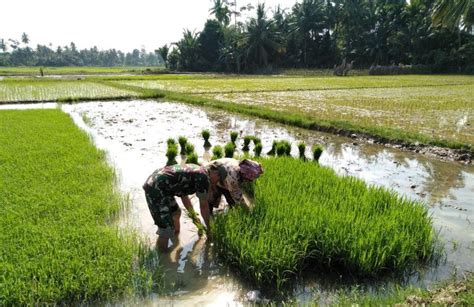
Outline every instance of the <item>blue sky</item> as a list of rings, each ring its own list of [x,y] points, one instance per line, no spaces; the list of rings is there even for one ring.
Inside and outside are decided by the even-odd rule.
[[[144,46],[149,52],[164,44],[177,41],[181,36],[183,29],[200,30],[209,16],[209,10],[212,5],[212,0],[64,0],[4,0],[1,6],[2,14],[0,21],[0,38],[21,38],[21,33],[26,32],[30,37],[31,41],[30,45],[35,46],[39,43],[43,44],[64,45],[74,41],[78,48],[87,48],[95,45],[101,49],[115,48],[127,51]],[[293,0],[267,0],[265,6],[270,10],[279,4],[283,7],[291,7],[297,1]],[[237,0],[239,7],[249,3],[254,5],[263,1],[251,0]]]

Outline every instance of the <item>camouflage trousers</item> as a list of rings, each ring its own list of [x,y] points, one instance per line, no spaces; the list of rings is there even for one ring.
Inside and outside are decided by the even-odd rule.
[[[181,214],[181,210],[179,206],[176,201],[174,196],[163,192],[161,189],[144,185],[145,195],[149,210],[155,223],[158,227],[157,235],[170,238],[174,237],[174,227],[173,216]]]

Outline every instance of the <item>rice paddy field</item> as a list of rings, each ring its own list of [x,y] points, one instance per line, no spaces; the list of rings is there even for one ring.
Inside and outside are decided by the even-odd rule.
[[[78,302],[92,302],[97,300],[112,299],[119,295],[141,289],[145,290],[153,286],[153,274],[158,277],[160,273],[146,270],[143,260],[147,253],[132,234],[122,232],[114,223],[123,205],[122,196],[115,191],[115,174],[105,161],[103,152],[97,150],[91,143],[87,135],[78,129],[67,115],[59,110],[33,110],[19,111],[5,110],[0,112],[0,242],[0,305],[35,305]]]
[[[105,304],[134,305],[294,303],[299,304],[376,304],[407,303],[409,296],[417,295],[415,302],[434,302],[438,293],[427,291],[444,283],[455,303],[472,304],[472,252],[473,248],[472,207],[474,169],[468,160],[463,164],[426,155],[316,131],[315,124],[320,123],[339,129],[350,127],[354,133],[372,131],[377,136],[429,144],[436,141],[446,147],[471,149],[474,142],[472,126],[474,77],[468,76],[353,76],[346,78],[314,76],[224,76],[204,75],[105,76],[46,78],[0,78],[0,104],[15,103],[5,108],[25,107],[22,102],[60,102],[55,110],[0,110],[0,305],[45,304]],[[229,210],[223,203],[217,208],[209,237],[201,237],[191,219],[182,216],[182,229],[169,254],[157,255],[155,227],[148,211],[141,184],[153,170],[164,165],[167,139],[185,136],[195,149],[191,155],[202,163],[228,146],[230,132],[238,132],[234,157],[243,158],[247,141],[257,139],[262,143],[250,145],[250,156],[259,148],[265,172],[246,192],[254,207],[249,211],[239,208]],[[309,148],[324,148],[318,164],[307,153],[305,160],[297,159],[300,142],[305,142]],[[275,151],[295,157],[266,158],[274,140],[285,140]],[[202,149],[204,129],[211,144],[220,148]],[[191,197],[194,208],[200,208],[196,198]],[[186,158],[177,156],[178,164]]]
[[[124,84],[146,88],[190,94],[223,104],[237,104],[252,108],[261,108],[283,114],[288,114],[326,126],[365,132],[376,136],[422,143],[447,144],[441,146],[456,147],[464,145],[471,148],[474,144],[474,78],[469,76],[358,76],[348,78],[326,77],[272,77],[250,78],[215,78],[188,80],[162,80],[122,81]]]
[[[20,102],[33,102],[88,99],[109,98],[130,98],[138,95],[134,92],[115,88],[95,82],[91,82],[80,80],[70,81],[72,80],[36,80],[32,79],[18,80],[9,79],[0,82],[0,101],[9,103]]]
[[[303,271],[322,271],[363,276],[375,276],[384,272],[403,272],[435,257],[435,235],[430,218],[426,209],[422,204],[399,198],[395,193],[379,188],[368,188],[363,182],[352,177],[339,178],[331,169],[322,167],[318,163],[289,158],[261,159],[265,172],[261,179],[257,180],[253,188],[254,202],[254,209],[250,211],[241,208],[216,217],[212,231],[217,250],[227,262],[237,267],[242,274],[258,285],[264,285],[280,289],[285,286],[287,280],[301,275]]]

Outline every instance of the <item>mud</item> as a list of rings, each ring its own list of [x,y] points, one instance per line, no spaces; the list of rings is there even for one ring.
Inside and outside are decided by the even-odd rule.
[[[265,153],[269,150],[274,139],[286,139],[295,144],[302,139],[309,145],[320,143],[326,148],[319,162],[334,169],[341,175],[357,176],[370,184],[391,188],[406,197],[423,201],[432,215],[434,224],[445,246],[446,261],[437,266],[428,267],[423,273],[408,278],[407,284],[427,286],[458,274],[474,270],[474,264],[471,260],[474,254],[474,166],[448,161],[441,161],[437,158],[361,141],[357,138],[350,138],[285,126],[249,117],[230,115],[226,112],[194,107],[177,103],[159,103],[147,101],[92,102],[61,106],[64,111],[69,113],[78,126],[91,135],[97,147],[106,150],[110,162],[117,172],[120,191],[130,199],[130,207],[121,220],[121,226],[135,228],[153,247],[157,241],[156,230],[146,204],[141,186],[148,175],[165,163],[166,139],[185,135],[195,146],[200,158],[205,155],[201,133],[202,129],[209,129],[211,133],[210,143],[223,145],[228,141],[230,130],[261,137]],[[160,259],[166,274],[167,295],[152,295],[143,299],[131,298],[122,304],[155,305],[239,305],[251,302],[269,302],[257,289],[248,287],[213,256],[212,243],[203,238],[199,239],[194,225],[184,214],[182,220],[182,232],[172,243],[172,252]],[[328,303],[337,286],[320,278],[301,282],[294,293],[294,300],[298,302],[319,301]],[[294,144],[292,154],[297,156],[298,150]],[[193,204],[198,207],[196,199],[192,198]],[[241,137],[238,147],[242,147]]]

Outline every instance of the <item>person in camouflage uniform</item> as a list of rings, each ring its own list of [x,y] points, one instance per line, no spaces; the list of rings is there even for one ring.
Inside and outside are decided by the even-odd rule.
[[[150,175],[143,186],[148,206],[155,223],[158,227],[158,231],[159,239],[158,243],[161,250],[166,251],[168,247],[168,240],[180,231],[180,219],[181,211],[174,197],[176,196],[180,197],[186,209],[191,211],[192,205],[188,195],[196,194],[200,203],[201,214],[207,227],[209,227],[209,216],[208,193],[211,184],[219,181],[219,174],[209,168],[192,164],[187,164],[183,166],[177,165],[167,166],[157,170]]]

